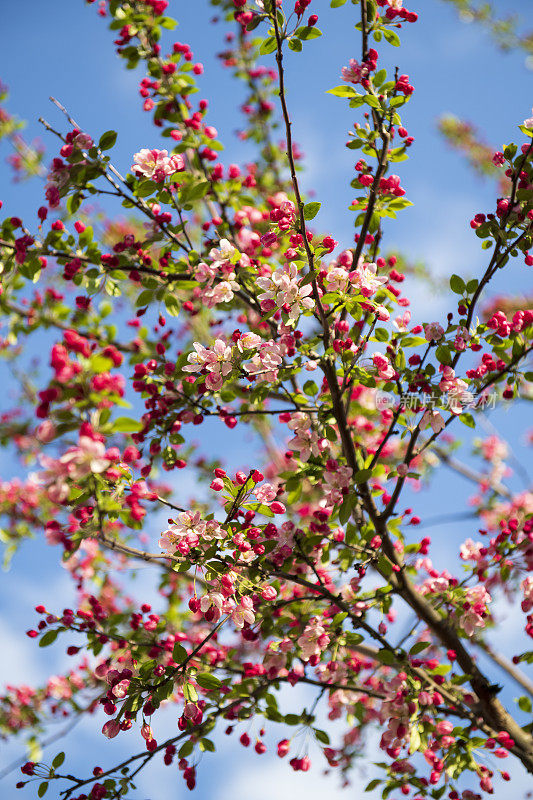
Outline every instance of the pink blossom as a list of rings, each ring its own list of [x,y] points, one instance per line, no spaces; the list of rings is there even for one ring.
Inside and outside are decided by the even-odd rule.
[[[448,405],[453,414],[458,414],[462,413],[463,408],[469,401],[471,396],[468,390],[468,386],[463,380],[456,377],[453,369],[449,366],[445,366],[442,373],[442,377],[439,383],[439,389],[448,394]]]
[[[460,623],[467,636],[472,637],[477,629],[485,627],[485,619],[488,613],[487,604],[491,601],[491,597],[483,585],[477,585],[466,590],[465,595],[468,608],[464,609],[460,612]]]
[[[116,737],[120,731],[120,723],[117,719],[107,720],[102,729],[102,732],[106,737],[111,739]]]
[[[295,412],[288,423],[288,427],[296,434],[289,442],[289,445],[295,450],[299,452],[301,460],[305,462],[308,461],[311,454],[318,457],[323,449],[320,444],[317,433],[313,430],[310,430],[311,422],[309,415],[304,412]]]
[[[283,346],[273,340],[269,340],[261,345],[258,351],[252,358],[250,362],[244,364],[244,368],[248,374],[255,376],[260,381],[271,383],[277,380],[278,374],[278,368],[282,364],[284,352]]]
[[[65,454],[59,458],[60,464],[66,466],[68,476],[75,479],[80,479],[91,473],[98,474],[104,472],[111,463],[105,456],[105,445],[101,442],[86,436],[81,436],[79,440],[78,446],[69,448]]]
[[[425,337],[428,342],[433,341],[437,341],[441,339],[444,334],[444,330],[441,325],[437,322],[432,322],[424,325],[424,333]]]
[[[183,367],[183,371],[188,372],[198,372],[202,370],[206,370],[208,374],[206,378],[206,386],[213,391],[219,390],[223,384],[223,378],[232,372],[232,348],[226,344],[223,340],[217,338],[211,350],[206,348],[198,342],[194,342],[193,345],[195,352],[189,354],[188,359],[189,363]]]
[[[533,607],[533,576],[529,575],[521,582],[520,587],[524,595],[524,598],[521,603],[521,608],[524,613],[528,613]]]
[[[481,555],[480,551],[483,545],[479,542],[475,542],[469,538],[461,545],[460,550],[460,555],[461,559],[466,560],[472,560],[477,562],[481,559]]]
[[[379,377],[384,380],[389,380],[394,377],[396,373],[389,360],[388,357],[376,351],[372,356],[373,363],[378,372]]]
[[[252,332],[248,332],[241,335],[237,342],[238,349],[242,354],[245,350],[252,349],[256,349],[260,345],[262,341],[260,336]]]
[[[350,280],[354,286],[358,287],[364,297],[369,297],[377,292],[389,279],[385,276],[377,276],[377,265],[374,263],[365,263],[361,258],[356,269],[349,274]]]
[[[330,638],[327,634],[325,629],[317,618],[312,618],[307,625],[297,641],[302,653],[302,659],[307,660],[313,655],[320,655],[322,651],[329,645]]]
[[[434,433],[438,433],[444,429],[445,425],[445,420],[437,409],[429,408],[425,412],[420,422],[420,428],[425,429],[430,425]]]
[[[179,515],[177,521],[161,534],[159,541],[159,546],[168,552],[174,552],[179,546],[180,541],[183,540],[190,546],[196,546],[206,532],[206,523],[201,518],[200,512],[186,511]]]
[[[54,424],[49,420],[44,420],[38,427],[36,432],[36,436],[40,442],[44,443],[48,443],[54,439],[56,434],[56,428]]]
[[[313,309],[314,301],[310,296],[312,292],[311,284],[301,286],[301,277],[295,264],[287,264],[283,268],[275,270],[271,275],[257,278],[256,283],[264,291],[258,295],[262,310],[266,312],[275,308],[283,309],[288,314],[289,324],[294,324],[303,311]]]
[[[277,495],[277,490],[270,484],[266,483],[255,488],[254,492],[257,499],[260,503],[269,503],[274,500]]]
[[[138,177],[143,176],[148,178],[152,178],[155,182],[160,183],[164,181],[166,177],[180,171],[184,170],[185,166],[183,156],[179,155],[175,155],[169,156],[167,150],[147,149],[143,149],[134,155],[134,163],[131,168]]]
[[[255,615],[253,609],[253,603],[251,598],[247,596],[242,596],[239,603],[232,613],[232,619],[237,628],[242,629],[245,624],[252,624],[255,620]]]

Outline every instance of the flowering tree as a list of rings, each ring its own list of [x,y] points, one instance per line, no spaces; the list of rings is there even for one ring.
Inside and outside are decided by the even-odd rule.
[[[518,402],[528,391],[533,315],[522,300],[485,304],[490,280],[515,257],[533,265],[533,118],[520,125],[519,141],[488,157],[472,130],[448,119],[447,132],[483,169],[497,175],[504,195],[470,224],[487,256],[485,270],[471,281],[452,274],[447,318],[432,321],[403,294],[408,261],[386,250],[383,223],[410,205],[395,166],[407,158],[413,141],[399,114],[414,95],[408,74],[381,68],[377,46],[398,47],[400,30],[418,17],[399,0],[353,0],[358,55],[339,67],[340,84],[329,91],[361,116],[345,146],[354,151],[354,239],[342,244],[312,226],[321,204],[303,197],[283,69],[286,49],[299,53],[321,35],[310,0],[212,0],[233,30],[220,59],[247,86],[245,139],[257,143],[257,158],[244,167],[220,161],[222,145],[194,79],[204,71],[187,44],[161,45],[163,32],[175,28],[165,0],[101,0],[97,10],[110,18],[118,53],[129,68],[145,65],[140,94],[156,128],[151,146],[132,155],[131,171],[123,177],[109,156],[117,134],[82,131],[66,109],[63,129],[44,124],[59,151],[46,171],[41,150],[23,140],[15,119],[2,110],[0,132],[14,140],[16,171],[46,177],[36,222],[7,215],[0,229],[2,345],[6,358],[16,359],[23,343],[37,335],[51,347],[34,385],[25,378],[19,407],[1,418],[0,439],[41,471],[0,484],[0,505],[8,558],[28,536],[45,536],[71,575],[79,597],[76,608],[38,606],[30,636],[38,646],[65,647],[74,667],[39,687],[9,686],[0,699],[2,734],[31,733],[35,755],[23,766],[19,786],[76,800],[131,797],[137,774],[155,758],[177,766],[192,790],[201,753],[216,749],[212,736],[221,729],[263,754],[266,736],[277,737],[277,752],[296,771],[309,771],[312,758],[340,771],[345,783],[372,727],[380,726],[381,760],[367,789],[381,794],[471,800],[492,791],[495,759],[514,758],[533,774],[532,685],[518,664],[533,661],[532,651],[502,656],[491,646],[495,598],[503,592],[515,605],[526,638],[533,635],[533,507],[531,493],[513,494],[506,485],[508,446],[493,434],[474,441],[485,466],[479,471],[456,458],[451,431],[463,424],[474,429],[487,403]],[[477,484],[474,511],[453,574],[432,561],[431,538],[415,536],[420,519],[402,503],[403,490],[429,480],[442,464]],[[63,751],[46,761],[37,751],[49,719],[66,717],[70,724],[88,714],[110,740],[134,728],[141,744],[126,761],[107,764],[73,776]],[[263,455],[229,475],[212,442],[195,445],[198,425],[228,427],[237,438],[250,429]],[[157,611],[136,594],[131,567],[147,564],[160,597]],[[175,469],[193,473],[199,496],[190,506],[163,479]],[[127,221],[95,218],[92,202],[105,194],[129,212]],[[175,709],[176,734],[163,742],[158,736],[159,709]],[[499,699],[501,671],[521,689],[516,704]],[[291,687],[307,687],[311,701],[305,709],[291,705]],[[322,700],[333,724],[319,727]],[[394,619],[411,621],[402,637]],[[332,14],[348,0],[331,0]]]

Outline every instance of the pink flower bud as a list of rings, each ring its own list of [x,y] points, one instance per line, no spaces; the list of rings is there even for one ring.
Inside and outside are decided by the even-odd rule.
[[[120,730],[120,724],[118,720],[114,719],[107,721],[104,725],[102,729],[102,733],[109,739],[114,738],[117,736]]]

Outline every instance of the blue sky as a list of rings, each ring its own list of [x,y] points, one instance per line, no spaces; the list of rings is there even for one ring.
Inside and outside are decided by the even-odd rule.
[[[474,175],[441,139],[436,130],[437,118],[447,111],[474,122],[497,147],[520,136],[515,127],[530,115],[533,98],[533,75],[526,68],[523,54],[501,54],[477,26],[460,24],[448,3],[427,0],[412,7],[421,15],[418,24],[405,28],[401,50],[380,46],[380,63],[408,73],[416,91],[404,114],[404,122],[415,139],[411,160],[396,166],[413,206],[387,227],[387,244],[402,249],[412,259],[424,259],[436,274],[479,274],[486,258],[468,224],[475,212],[492,210],[495,187]],[[81,0],[26,0],[22,16],[20,4],[2,4],[2,49],[0,79],[10,87],[9,110],[28,120],[27,136],[40,136],[52,157],[57,144],[36,121],[41,114],[57,127],[64,121],[48,100],[50,93],[59,99],[94,137],[113,127],[120,134],[113,156],[119,169],[127,171],[136,150],[160,145],[157,132],[141,109],[137,86],[140,74],[126,71],[114,53],[111,34],[93,6],[86,7]],[[361,48],[353,24],[357,10],[350,3],[335,12],[329,10],[329,0],[314,0],[313,7],[325,36],[307,44],[301,54],[287,54],[288,99],[296,139],[307,157],[307,169],[301,181],[323,204],[316,224],[348,247],[353,238],[352,217],[347,208],[352,198],[353,153],[343,148],[347,131],[360,116],[341,100],[324,93],[339,82],[340,70]],[[37,540],[20,553],[0,583],[0,635],[3,645],[0,679],[30,682],[61,668],[66,659],[59,647],[41,650],[21,633],[33,623],[35,603],[69,603],[72,595],[67,575],[57,563],[56,552]],[[283,800],[299,790],[312,800],[326,793],[340,799],[359,793],[366,780],[355,773],[354,788],[342,793],[336,777],[322,778],[317,753],[312,773],[295,776],[286,764],[268,755],[260,758],[222,737],[220,752],[201,765],[197,798],[266,800],[274,794]],[[207,25],[214,12],[205,0],[170,0],[169,12],[181,21],[179,28],[167,38],[188,42],[206,69],[200,85],[210,104],[209,121],[217,127],[226,146],[223,163],[245,162],[251,152],[232,135],[243,123],[237,107],[240,96],[227,71],[221,69],[215,54],[222,49],[223,27]],[[92,762],[118,760],[131,747],[126,736],[107,744],[98,733],[102,721],[91,719],[69,735],[73,771],[83,766],[90,749]],[[444,472],[434,489],[406,499],[423,519],[445,511],[464,509],[472,489],[454,476]],[[0,193],[5,213],[35,220],[35,183],[11,185],[7,146],[0,142]],[[184,783],[170,770],[154,765],[149,776],[141,781],[138,799],[161,800],[185,796]],[[431,528],[435,561],[443,566],[453,564],[455,545],[477,531],[464,524]],[[526,408],[509,414],[503,409],[491,415],[491,422],[507,436],[520,461],[528,460],[521,437],[527,418]],[[248,460],[246,441],[230,439],[224,426],[215,424],[203,433],[217,450],[226,453],[232,443],[230,462],[239,467]],[[414,319],[419,302],[424,319],[444,316],[451,297],[424,287],[414,289]],[[531,272],[519,260],[494,282],[493,291],[531,292]],[[500,646],[509,653],[521,619],[501,608],[506,620]],[[142,570],[143,597],[153,595],[152,572]],[[19,471],[9,458],[2,458],[2,477],[7,478]],[[176,727],[169,714],[157,734],[160,741]],[[521,10],[519,0],[496,3],[501,12]],[[195,485],[180,473],[180,494],[191,494]],[[4,764],[20,752],[11,744],[2,748]],[[12,777],[0,782],[7,796],[12,796]],[[521,776],[513,787],[517,797],[526,785]],[[507,702],[519,693],[512,688],[505,692]],[[9,397],[4,393],[3,407],[9,406]],[[130,736],[132,749],[139,742]],[[4,386],[8,377],[2,365]]]

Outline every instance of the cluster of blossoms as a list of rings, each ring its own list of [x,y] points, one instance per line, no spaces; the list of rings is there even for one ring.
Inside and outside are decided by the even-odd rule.
[[[290,263],[276,270],[270,275],[257,278],[257,284],[263,291],[258,297],[263,312],[269,312],[280,308],[288,317],[289,324],[295,324],[302,313],[314,308],[315,303],[311,296],[313,290],[310,283],[304,284],[295,264]]]
[[[312,618],[297,641],[298,645],[301,650],[302,656],[305,661],[310,661],[311,664],[316,664],[322,652],[329,645],[330,639],[322,620],[318,618]]]
[[[142,176],[151,179],[157,183],[162,183],[168,177],[185,169],[184,157],[178,154],[169,156],[168,151],[155,149],[150,150],[145,148],[134,155],[134,163],[131,168],[133,173],[138,177]]]
[[[377,276],[377,270],[378,268],[376,263],[366,263],[361,258],[356,269],[349,273],[349,278],[353,286],[357,288],[364,297],[368,298],[375,294],[388,280],[387,276]]]
[[[224,378],[232,372],[233,366],[233,348],[220,339],[216,339],[212,349],[206,348],[198,342],[194,343],[195,352],[189,354],[188,359],[190,363],[184,366],[183,370],[190,373],[207,372],[205,381],[207,388],[213,391],[217,391],[222,387]]]
[[[368,86],[368,79],[370,75],[377,67],[378,54],[376,50],[369,49],[366,60],[360,63],[355,59],[350,59],[348,67],[343,67],[341,73],[343,80],[347,82],[357,84],[361,83],[364,87]]]
[[[438,385],[441,392],[446,393],[448,397],[448,406],[453,414],[459,414],[463,411],[463,406],[467,397],[465,396],[468,391],[468,384],[463,380],[455,376],[454,370],[450,367],[441,365],[442,376]]]
[[[187,511],[180,514],[177,520],[162,533],[158,543],[161,549],[170,553],[178,552],[185,557],[192,548],[196,547],[200,544],[209,543],[215,539],[221,539],[225,537],[225,533],[217,522],[213,520],[205,521],[201,518],[200,512]]]
[[[347,290],[349,278],[349,269],[352,265],[353,261],[353,253],[349,250],[341,252],[335,260],[329,263],[326,269],[321,272],[320,276],[324,283],[327,292],[344,292]]]
[[[66,135],[66,144],[62,147],[60,151],[62,158],[57,157],[53,159],[51,167],[47,175],[47,183],[45,189],[45,195],[50,208],[53,209],[59,207],[60,199],[65,193],[70,181],[71,164],[63,162],[63,158],[71,158],[76,152],[80,153],[87,150],[93,146],[93,141],[90,136],[75,128]],[[46,217],[45,212],[42,217]],[[77,163],[81,163],[78,159]]]
[[[457,612],[459,616],[459,624],[468,636],[471,637],[475,634],[477,628],[485,628],[488,612],[487,606],[491,601],[491,597],[484,586],[479,585],[465,589],[465,598],[462,607],[462,612]]]
[[[280,368],[287,350],[285,345],[273,340],[262,342],[258,349],[249,362],[244,364],[244,368],[249,377],[257,382],[264,382],[268,384],[277,381]]]
[[[132,68],[147,66],[138,88],[143,107],[174,150],[141,149],[124,181],[107,156],[115,132],[105,133],[97,144],[76,128],[67,134],[51,167],[35,233],[17,216],[1,222],[2,307],[8,327],[0,349],[10,359],[22,334],[59,329],[50,349],[51,380],[36,389],[35,415],[0,416],[0,443],[12,442],[26,462],[41,461],[42,471],[25,481],[0,483],[1,538],[12,548],[35,531],[58,551],[75,588],[75,603],[56,615],[37,605],[40,618],[26,634],[44,647],[68,633],[67,655],[81,662],[37,691],[12,686],[0,701],[0,733],[37,728],[47,714],[72,720],[84,712],[106,715],[101,733],[110,740],[133,728],[140,740],[139,768],[159,752],[165,765],[175,764],[192,790],[201,754],[214,749],[216,724],[260,755],[267,751],[267,729],[279,722],[297,726],[296,735],[278,742],[277,753],[297,772],[311,769],[311,746],[346,778],[371,726],[379,727],[384,797],[396,794],[478,800],[479,795],[461,788],[461,773],[471,770],[482,792],[492,793],[494,771],[478,763],[477,750],[500,759],[512,754],[533,772],[531,739],[521,717],[483,688],[494,680],[475,650],[498,620],[493,601],[502,592],[521,609],[526,637],[533,634],[533,495],[507,489],[511,447],[495,435],[473,443],[482,471],[458,464],[451,433],[458,417],[473,425],[482,394],[507,381],[503,398],[526,391],[531,313],[524,302],[497,303],[478,320],[478,298],[497,262],[523,250],[526,265],[533,212],[532,143],[493,155],[507,183],[494,214],[475,214],[470,227],[496,249],[483,278],[449,281],[458,298],[441,321],[426,322],[404,293],[417,271],[401,253],[383,255],[388,222],[410,203],[395,168],[413,143],[399,116],[414,91],[407,75],[378,68],[378,55],[365,39],[396,44],[403,25],[418,18],[399,0],[360,3],[364,56],[341,70],[344,84],[331,91],[365,113],[346,146],[365,155],[355,158],[354,232],[346,244],[318,227],[320,202],[308,202],[298,183],[299,151],[284,94],[283,48],[299,51],[320,36],[317,14],[301,19],[313,0],[296,0],[293,15],[281,2],[213,1],[238,28],[227,34],[220,60],[247,84],[239,140],[262,145],[248,164],[222,164],[224,146],[194,83],[203,70],[188,44],[176,41],[164,52],[167,0],[99,1],[100,12],[110,14],[118,54]],[[478,484],[470,507],[483,527],[456,547],[458,573],[433,565],[430,537],[418,535],[417,492],[441,461]],[[80,780],[53,766],[30,762],[22,768],[23,778],[66,781],[71,800],[101,800],[135,791],[129,770],[95,767],[91,778]],[[109,185],[136,217],[97,224],[85,198],[109,193]],[[157,609],[131,593],[135,562],[154,572]],[[216,447],[221,422],[230,430],[246,425],[255,437],[247,448]],[[295,686],[317,694],[313,707],[286,714],[285,696]],[[157,710],[165,704],[177,709],[174,736],[159,745]],[[47,275],[67,282],[67,293],[27,289]],[[187,470],[170,490],[152,478],[160,470]],[[416,615],[416,625],[402,641],[394,632],[406,613]],[[263,451],[261,472],[247,463],[257,444]],[[62,198],[68,198],[63,218],[46,221]],[[326,695],[330,731],[317,729]],[[191,484],[210,488],[186,500],[182,492]],[[271,68],[254,63],[257,54],[271,56]],[[285,130],[277,137],[277,95]],[[199,442],[193,437],[207,419],[210,430]],[[162,507],[174,516],[161,526],[157,515]],[[159,553],[147,545],[157,525]],[[132,416],[120,417],[134,395]]]
[[[420,427],[423,431],[430,426],[434,434],[440,433],[445,427],[445,420],[439,411],[434,408],[427,408],[420,421]]]
[[[111,462],[106,456],[106,448],[101,440],[87,436],[80,436],[78,445],[71,447],[57,460],[43,454],[40,458],[44,470],[38,474],[38,480],[46,486],[49,499],[57,503],[62,503],[68,498],[70,489],[69,481],[75,481],[83,478],[90,474],[101,474],[110,466]]]
[[[272,340],[263,341],[257,334],[249,333],[239,334],[235,345],[218,338],[210,350],[197,342],[193,343],[194,351],[188,355],[188,363],[183,368],[184,372],[195,373],[205,376],[205,386],[211,391],[219,391],[222,387],[225,379],[241,366],[251,381],[271,383],[277,381],[279,369],[287,352],[287,347],[283,343]]]
[[[287,422],[289,429],[295,434],[288,442],[289,446],[298,452],[300,458],[303,462],[307,462],[311,456],[319,457],[322,452],[328,447],[327,441],[320,437],[313,427],[311,418],[306,412],[294,412],[296,413],[283,415],[280,417],[281,421]]]
[[[330,459],[326,464],[326,470],[324,474],[325,492],[324,497],[325,505],[332,507],[341,503],[346,492],[348,491],[353,471],[349,466],[340,466],[335,459]]]
[[[235,292],[239,290],[239,285],[236,280],[235,263],[239,258],[244,265],[249,264],[249,260],[246,254],[241,255],[227,239],[221,239],[218,248],[212,248],[209,253],[210,263],[202,262],[195,266],[194,271],[195,278],[203,285],[199,297],[202,303],[206,304],[209,309],[221,303],[227,303],[234,299]]]

